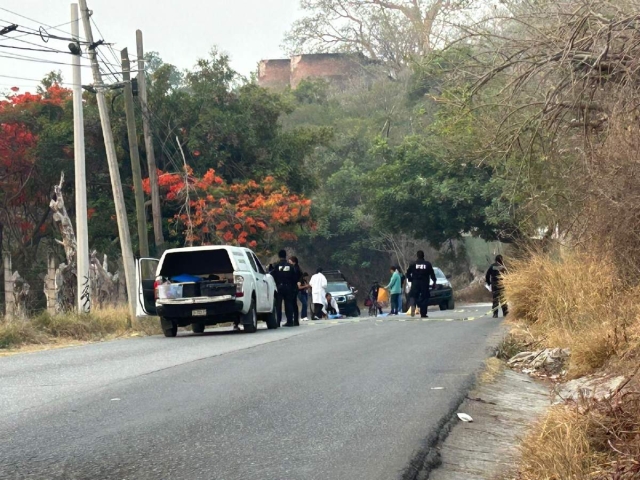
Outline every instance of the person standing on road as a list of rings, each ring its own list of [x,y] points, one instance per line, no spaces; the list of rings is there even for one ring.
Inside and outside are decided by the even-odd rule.
[[[407,279],[402,270],[400,267],[396,265],[396,270],[400,276],[401,280],[401,291],[400,296],[398,300],[398,312],[404,312],[403,307],[403,300],[405,296],[405,291],[406,287]]]
[[[300,326],[300,312],[298,306],[298,285],[300,280],[302,276],[302,272],[299,266],[299,259],[295,256],[291,256],[289,259],[289,263],[293,266],[296,278],[295,286],[294,290],[293,299],[293,306],[294,326]]]
[[[504,318],[508,315],[508,307],[506,302],[504,299],[504,287],[502,283],[503,275],[506,270],[503,257],[502,255],[497,255],[494,262],[489,268],[486,274],[485,278],[487,285],[491,287],[493,301],[493,305],[492,309],[493,313],[493,318],[498,318],[500,306],[502,309]]]
[[[294,268],[287,260],[287,255],[285,250],[281,250],[278,255],[280,261],[275,265],[270,273],[274,278],[277,290],[276,297],[276,313],[279,326],[282,321],[282,302],[284,302],[285,308],[285,313],[287,321],[285,327],[295,327],[294,307],[297,290],[297,285],[298,277]]]
[[[399,300],[401,301],[402,284],[401,277],[397,270],[397,267],[391,265],[390,270],[392,275],[389,284],[384,288],[389,291],[390,295],[390,302],[391,310],[389,315],[398,315],[402,307],[398,307]]]
[[[407,277],[411,284],[411,289],[409,295],[410,311],[411,317],[415,316],[415,306],[419,307],[421,318],[428,318],[428,309],[430,294],[430,288],[429,279],[433,280],[433,288],[435,288],[437,281],[434,269],[431,263],[425,260],[424,251],[417,251],[417,260],[410,265],[407,272]]]
[[[311,277],[309,284],[312,290],[313,315],[312,319],[317,319],[321,318],[325,300],[326,290],[328,283],[326,278],[323,274],[323,268],[318,268],[316,274]]]
[[[302,321],[308,321],[308,303],[309,297],[308,293],[310,289],[308,278],[308,273],[304,272],[298,283],[298,299],[300,300],[302,308],[301,309],[301,317]]]

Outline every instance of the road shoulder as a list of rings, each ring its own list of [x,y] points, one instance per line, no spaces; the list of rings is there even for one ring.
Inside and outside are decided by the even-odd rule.
[[[455,417],[455,423],[449,435],[437,451],[440,467],[428,474],[430,480],[490,480],[509,470],[517,462],[519,441],[526,432],[528,427],[542,415],[550,404],[549,390],[545,386],[532,380],[529,376],[509,370],[503,370],[493,382],[481,384],[469,393],[457,412],[471,416],[473,422],[461,422]]]

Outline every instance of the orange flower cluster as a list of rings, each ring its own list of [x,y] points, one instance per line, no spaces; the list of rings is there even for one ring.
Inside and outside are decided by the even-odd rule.
[[[216,244],[223,243],[254,248],[265,243],[267,238],[271,239],[296,240],[296,227],[311,225],[310,213],[311,201],[301,196],[290,193],[286,187],[277,184],[273,177],[266,177],[261,183],[251,180],[240,183],[227,184],[212,168],[201,178],[195,178],[190,170],[187,175],[158,172],[160,187],[167,201],[190,208],[182,208],[174,217],[172,224],[184,230],[188,242],[196,244]],[[143,185],[146,192],[150,191],[149,180],[145,178]]]

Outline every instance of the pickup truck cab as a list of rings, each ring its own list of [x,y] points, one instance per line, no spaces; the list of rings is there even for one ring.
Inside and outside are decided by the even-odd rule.
[[[262,265],[253,251],[246,248],[229,246],[204,246],[166,250],[160,259],[145,258],[138,260],[136,272],[137,282],[137,315],[142,317],[149,316],[159,316],[164,334],[168,337],[176,337],[178,327],[192,326],[194,333],[202,333],[206,326],[229,322],[240,322],[245,332],[252,333],[256,331],[258,319],[265,321],[269,329],[279,328],[275,312],[275,281]]]

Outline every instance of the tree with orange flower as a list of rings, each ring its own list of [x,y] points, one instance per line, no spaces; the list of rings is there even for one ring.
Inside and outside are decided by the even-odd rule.
[[[245,246],[266,251],[272,250],[278,242],[296,240],[298,229],[311,226],[311,201],[299,195],[293,194],[283,185],[279,185],[273,177],[268,176],[259,183],[253,180],[228,184],[212,169],[208,170],[203,177],[197,179],[189,168],[187,175],[158,172],[160,186],[164,194],[165,201],[173,205],[176,210],[171,222],[175,234],[182,235],[187,245],[202,244],[225,244]],[[144,182],[145,191],[149,192],[149,182],[147,178]]]

